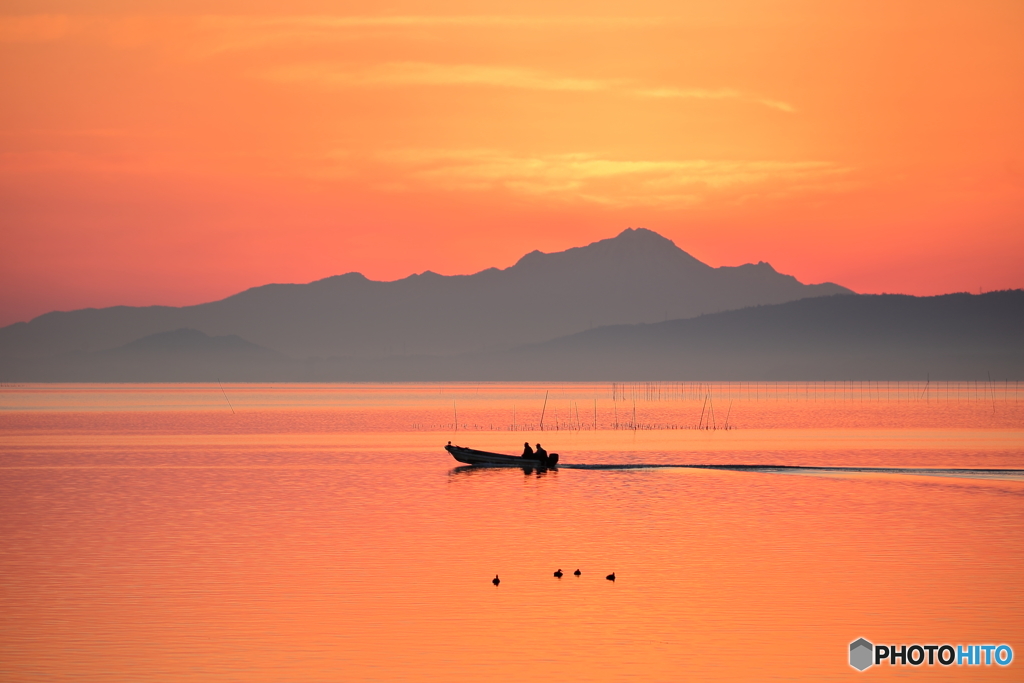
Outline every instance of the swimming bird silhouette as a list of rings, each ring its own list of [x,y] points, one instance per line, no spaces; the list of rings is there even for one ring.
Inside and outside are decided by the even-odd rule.
[[[500,584],[500,580],[497,573],[492,581],[493,585],[497,586]]]
[[[563,574],[562,570],[560,568],[552,574],[555,577],[560,578],[564,575]]]
[[[607,580],[612,581],[614,582],[616,579],[615,573],[613,572],[606,577]]]
[[[581,573],[580,569],[576,569],[578,570],[575,570],[574,575],[578,577],[579,575],[580,577]]]

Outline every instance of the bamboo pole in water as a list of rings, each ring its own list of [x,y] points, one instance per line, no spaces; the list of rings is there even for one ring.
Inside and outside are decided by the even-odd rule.
[[[224,389],[218,377],[218,383],[221,389],[226,401],[229,406],[231,410],[232,414],[236,414],[230,402]]]

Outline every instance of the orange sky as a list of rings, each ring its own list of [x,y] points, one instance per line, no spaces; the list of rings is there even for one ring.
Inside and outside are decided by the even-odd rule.
[[[861,291],[924,294],[1024,286],[1024,3],[868,0],[667,2],[399,2],[359,2],[148,2],[68,2],[6,2],[0,21],[0,246],[0,325],[27,319],[49,310],[120,304],[195,304],[268,282],[304,282],[357,269],[374,279],[393,279],[429,269],[450,275],[509,265],[528,250],[563,250],[641,226],[658,231],[712,266],[764,260],[806,282],[834,281]]]

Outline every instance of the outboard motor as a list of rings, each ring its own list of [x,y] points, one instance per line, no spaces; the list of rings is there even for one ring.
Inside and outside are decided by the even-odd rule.
[[[559,459],[559,453],[550,453],[547,459],[546,465],[549,467],[555,467]]]

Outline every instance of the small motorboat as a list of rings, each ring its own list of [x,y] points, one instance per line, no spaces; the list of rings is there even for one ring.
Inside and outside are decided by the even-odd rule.
[[[480,466],[503,466],[545,468],[555,467],[559,457],[557,453],[550,453],[546,459],[525,457],[494,453],[453,445],[449,442],[444,448],[458,461],[466,464]]]

